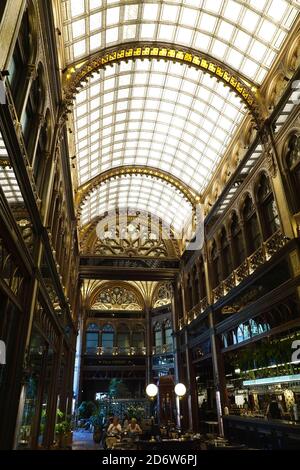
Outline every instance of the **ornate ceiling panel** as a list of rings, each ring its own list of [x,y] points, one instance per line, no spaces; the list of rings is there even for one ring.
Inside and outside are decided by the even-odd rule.
[[[120,222],[120,216],[117,222],[104,219],[103,225],[99,220],[98,230],[98,234],[93,226],[83,238],[81,247],[84,254],[89,254],[105,256],[136,257],[174,258],[178,256],[178,246],[176,246],[176,240],[172,240],[168,234],[164,232],[162,224],[151,225],[151,221],[149,217],[142,218],[140,214],[137,218],[131,217],[126,218],[126,222]]]
[[[94,310],[143,310],[143,305],[141,301],[136,294],[133,289],[129,289],[123,286],[112,285],[100,291],[97,295],[92,306],[93,311]]]

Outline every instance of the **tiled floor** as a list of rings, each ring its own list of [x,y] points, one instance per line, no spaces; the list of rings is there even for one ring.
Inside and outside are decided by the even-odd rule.
[[[98,450],[102,449],[100,444],[95,444],[93,440],[93,433],[86,431],[74,431],[73,434],[73,441],[72,450]]]

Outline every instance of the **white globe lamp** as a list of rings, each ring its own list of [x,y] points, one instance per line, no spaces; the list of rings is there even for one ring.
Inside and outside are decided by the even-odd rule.
[[[184,384],[180,383],[176,384],[176,385],[174,389],[175,393],[177,396],[177,397],[181,398],[185,396],[186,392],[186,386]]]
[[[158,388],[155,384],[151,383],[153,384],[148,384],[146,388],[146,392],[147,396],[151,399],[153,399],[157,396],[158,392]]]

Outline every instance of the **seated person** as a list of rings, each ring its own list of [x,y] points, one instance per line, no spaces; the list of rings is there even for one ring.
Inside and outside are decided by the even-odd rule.
[[[107,432],[108,435],[117,435],[121,434],[122,430],[121,423],[120,425],[118,417],[114,417],[113,420],[113,421],[109,426]]]
[[[107,431],[106,446],[109,449],[113,448],[113,447],[116,443],[121,435],[122,431],[122,428],[118,418],[114,416],[113,422],[109,426]]]
[[[132,435],[138,435],[142,434],[142,430],[138,424],[136,419],[134,418],[132,418],[127,428],[127,432]]]

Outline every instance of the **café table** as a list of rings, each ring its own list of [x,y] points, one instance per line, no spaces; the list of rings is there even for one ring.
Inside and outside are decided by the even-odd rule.
[[[142,440],[138,441],[138,449],[148,451],[164,451],[177,452],[179,453],[183,451],[195,451],[200,450],[200,439],[188,439],[190,440],[182,439],[164,439],[160,440],[148,440],[150,441]]]
[[[218,434],[218,421],[204,421],[204,425],[205,423],[208,427],[208,433],[211,434]]]

